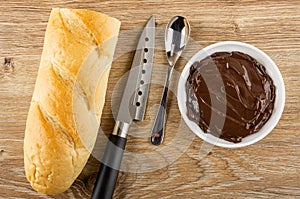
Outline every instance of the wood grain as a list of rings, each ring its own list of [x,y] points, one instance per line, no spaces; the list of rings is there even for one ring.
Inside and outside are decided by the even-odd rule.
[[[132,161],[129,156],[125,156],[123,165],[125,169],[120,174],[114,198],[253,198],[300,198],[300,133],[300,79],[300,1],[288,0],[271,0],[267,1],[253,0],[226,1],[222,0],[198,1],[133,1],[129,0],[105,1],[90,0],[86,1],[19,1],[15,0],[7,1],[2,0],[0,4],[0,61],[4,63],[6,57],[12,58],[14,67],[0,63],[0,198],[89,198],[100,162],[92,156],[83,172],[68,191],[60,195],[50,196],[36,193],[25,178],[23,166],[23,142],[26,119],[34,86],[42,50],[44,34],[51,7],[83,8],[103,12],[122,20],[121,33],[142,27],[151,14],[155,15],[158,28],[163,29],[170,18],[176,15],[184,15],[189,19],[192,28],[190,37],[196,42],[188,50],[176,68],[180,72],[189,56],[200,48],[219,41],[234,40],[250,43],[265,51],[277,64],[284,78],[286,89],[286,102],[284,114],[275,129],[263,140],[251,146],[239,149],[225,149],[214,146],[208,155],[200,150],[210,147],[194,136],[182,122],[177,106],[176,95],[170,94],[168,106],[167,133],[164,151],[148,144],[149,127],[153,119],[162,90],[160,83],[151,85],[150,95],[145,122],[133,128],[135,133],[129,137],[127,151],[138,154],[153,153],[161,158],[161,167],[145,172],[131,172]],[[109,87],[101,127],[107,135],[113,128],[113,115],[111,109],[113,91],[118,81],[129,68],[133,53],[127,52],[114,61],[109,80]],[[164,69],[157,67],[166,63],[161,42],[155,55],[154,78],[159,83],[164,79]],[[173,77],[173,87],[176,88],[176,77]],[[147,167],[147,160],[142,166]]]

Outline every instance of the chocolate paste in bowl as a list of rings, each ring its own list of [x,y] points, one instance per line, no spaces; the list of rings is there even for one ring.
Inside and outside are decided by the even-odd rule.
[[[267,73],[265,67],[249,55],[239,52],[217,52],[200,61],[195,62],[191,67],[186,84],[186,89],[187,99],[186,103],[187,107],[187,115],[189,119],[197,123],[201,129],[205,132],[228,141],[236,143],[241,142],[243,138],[260,130],[270,117],[273,111],[275,98],[275,87],[271,78]],[[221,87],[214,82],[222,80]],[[214,111],[214,121],[211,121],[212,111]],[[212,100],[214,103],[214,107],[212,107]],[[225,121],[220,123],[221,120]]]

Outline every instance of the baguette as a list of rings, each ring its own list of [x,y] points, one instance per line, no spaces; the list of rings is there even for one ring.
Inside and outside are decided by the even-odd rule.
[[[53,8],[51,12],[45,35],[43,50],[37,78],[26,124],[24,143],[24,161],[26,177],[35,191],[47,194],[57,194],[66,191],[80,174],[88,159],[95,142],[104,104],[109,73],[117,40],[120,24],[118,20],[97,12],[85,10]]]

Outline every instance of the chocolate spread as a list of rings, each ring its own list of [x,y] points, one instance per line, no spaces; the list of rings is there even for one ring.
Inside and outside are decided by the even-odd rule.
[[[260,130],[263,125],[267,122],[271,115],[274,107],[275,95],[275,87],[271,78],[266,72],[265,67],[249,55],[239,52],[217,52],[200,61],[195,62],[191,67],[189,75],[186,84],[187,102],[187,115],[189,119],[197,123],[203,131],[231,142],[237,143],[242,141],[243,138]]]

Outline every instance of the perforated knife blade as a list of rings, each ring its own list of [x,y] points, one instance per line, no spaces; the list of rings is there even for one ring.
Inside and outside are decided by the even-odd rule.
[[[155,39],[155,20],[153,15],[149,20],[142,32],[139,40],[135,54],[133,59],[126,86],[125,87],[120,105],[116,120],[125,123],[130,124],[134,120],[140,121],[143,120],[145,112],[148,97],[148,93],[151,79],[153,60],[154,55]]]
[[[115,123],[114,129],[112,133],[109,137],[100,167],[92,195],[92,199],[112,199],[113,194],[125,147],[127,139],[127,135],[130,125],[134,120],[139,121],[143,120],[145,114],[151,78],[155,44],[155,19],[153,15],[148,21],[141,34],[137,46],[136,50],[129,73],[127,81],[121,100]]]

